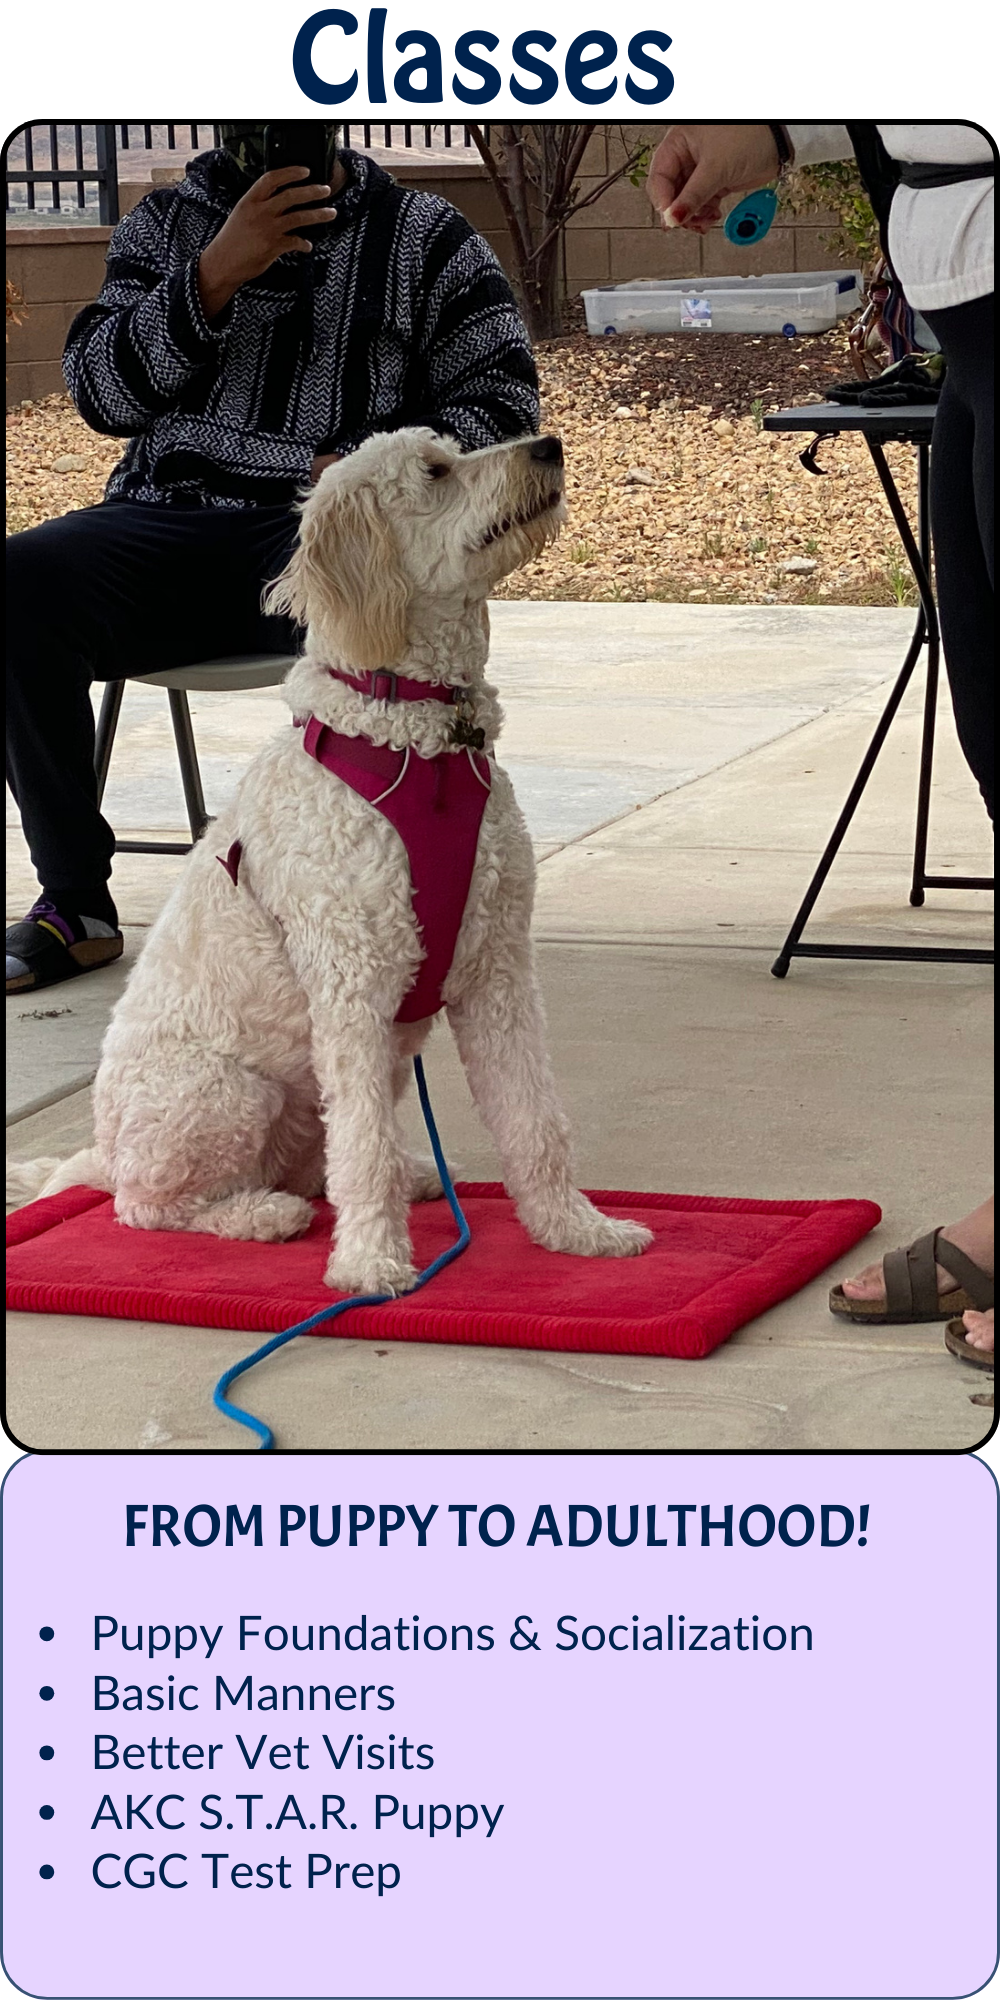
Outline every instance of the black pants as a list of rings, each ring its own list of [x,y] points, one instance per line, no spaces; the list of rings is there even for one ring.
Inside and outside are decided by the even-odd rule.
[[[994,471],[994,302],[992,294],[959,306],[925,314],[946,359],[946,377],[934,425],[931,458],[931,523],[943,648],[951,687],[959,739],[992,818],[994,786]]]
[[[261,586],[281,572],[294,541],[297,524],[289,509],[183,509],[114,502],[68,514],[11,538],[7,544],[7,772],[36,871],[45,893],[68,909],[99,917],[106,906],[115,835],[98,808],[93,766],[95,731],[89,690],[92,680],[114,680],[133,672],[151,672],[241,652],[278,653],[295,650],[296,630],[285,619],[265,617],[260,608]]]

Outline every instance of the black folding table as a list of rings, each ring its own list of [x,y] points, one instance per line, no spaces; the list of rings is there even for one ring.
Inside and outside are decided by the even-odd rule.
[[[893,946],[802,942],[802,934],[849,827],[924,646],[928,652],[913,864],[909,902],[920,907],[929,888],[993,889],[992,878],[927,873],[927,843],[940,656],[939,625],[930,576],[930,541],[928,499],[929,461],[935,406],[868,407],[820,403],[782,410],[763,418],[765,430],[810,434],[814,440],[801,455],[806,468],[814,471],[819,443],[842,432],[857,432],[864,436],[917,587],[919,607],[915,628],[900,671],[842,810],[771,972],[785,978],[793,957],[993,963],[993,951],[971,947]],[[892,440],[914,445],[917,456],[917,517],[915,533],[885,459],[884,445]]]

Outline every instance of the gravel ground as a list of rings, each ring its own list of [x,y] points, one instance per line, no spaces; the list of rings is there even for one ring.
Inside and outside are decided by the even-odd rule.
[[[562,599],[893,604],[915,602],[911,581],[863,441],[844,435],[821,451],[827,477],[813,477],[798,464],[803,439],[762,432],[762,416],[778,407],[822,399],[825,385],[851,375],[845,336],[840,332],[797,338],[703,333],[592,339],[578,331],[542,345],[538,354],[545,428],[560,431],[566,447],[570,520],[560,542],[502,587],[499,595],[525,599]],[[122,443],[90,433],[65,396],[52,396],[7,415],[9,533],[98,501]],[[889,446],[887,456],[907,506],[914,505],[914,457],[906,446]]]

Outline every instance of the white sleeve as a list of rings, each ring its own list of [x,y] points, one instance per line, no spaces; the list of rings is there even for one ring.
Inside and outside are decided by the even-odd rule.
[[[809,166],[833,160],[849,159],[854,153],[846,126],[841,124],[790,124],[785,126],[794,154],[794,166]]]

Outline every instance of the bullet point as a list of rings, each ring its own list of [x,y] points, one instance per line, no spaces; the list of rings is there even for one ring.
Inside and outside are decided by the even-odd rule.
[[[44,1745],[40,1747],[39,1754],[43,1760],[48,1761],[54,1758],[55,1752],[53,1747],[48,1745]]]
[[[39,1697],[44,1701],[51,1701],[54,1697],[54,1689],[49,1686],[44,1686],[39,1689]]]
[[[55,1871],[53,1866],[48,1863],[40,1867],[39,1872],[40,1877],[44,1880],[49,1880],[53,1878]]]
[[[54,1809],[51,1805],[45,1804],[39,1810],[39,1816],[45,1820],[51,1820],[54,1816]]]
[[[51,1641],[54,1637],[54,1629],[47,1625],[40,1628],[39,1637],[44,1641]]]

